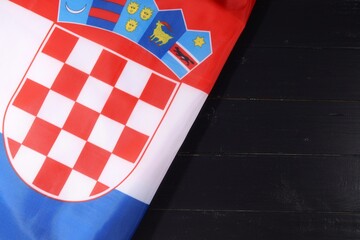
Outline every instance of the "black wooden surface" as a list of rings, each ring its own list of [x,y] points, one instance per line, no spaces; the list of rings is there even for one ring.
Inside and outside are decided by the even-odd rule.
[[[360,0],[258,0],[245,31],[237,44],[218,81],[157,193],[144,219],[133,239],[242,239],[246,240],[273,239],[300,239],[335,240],[360,239]]]

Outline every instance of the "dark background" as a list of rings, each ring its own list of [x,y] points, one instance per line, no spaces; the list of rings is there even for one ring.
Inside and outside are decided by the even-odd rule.
[[[360,0],[258,0],[246,28],[186,140],[168,172],[134,238],[138,240],[155,239],[178,240],[197,239],[241,239],[245,240],[272,239],[340,240],[360,239]]]

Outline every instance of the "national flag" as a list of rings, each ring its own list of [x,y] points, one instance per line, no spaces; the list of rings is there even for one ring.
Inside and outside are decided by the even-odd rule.
[[[3,34],[0,40],[0,210],[0,235],[2,239],[74,239],[78,240],[103,239],[130,239],[151,201],[161,181],[207,97],[211,87],[244,25],[253,4],[252,0],[243,0],[242,5],[236,4],[241,14],[233,14],[234,8],[214,0],[194,1],[187,0],[181,1],[156,0],[157,13],[138,42],[110,29],[123,18],[121,8],[131,1],[115,1],[70,0],[66,1],[30,0],[0,1],[0,28]],[[167,66],[174,71],[177,67],[186,67],[186,74],[181,78],[172,73]],[[164,57],[169,55],[178,62],[174,66],[167,62]],[[95,25],[88,24],[89,14],[96,18]],[[140,5],[151,1],[137,0]],[[104,10],[91,12],[90,7]],[[159,23],[161,30],[154,32]],[[101,25],[107,21],[111,25]],[[197,65],[191,66],[194,61]]]

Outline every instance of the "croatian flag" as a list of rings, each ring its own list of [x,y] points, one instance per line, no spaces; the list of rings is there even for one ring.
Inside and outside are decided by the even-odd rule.
[[[167,1],[139,0],[135,1],[113,0],[50,1],[46,0],[0,0],[0,28],[3,34],[0,40],[0,134],[0,239],[130,239],[153,197],[160,183],[208,95],[226,59],[243,28],[253,5],[253,1],[245,1],[231,8],[213,1],[171,3]]]

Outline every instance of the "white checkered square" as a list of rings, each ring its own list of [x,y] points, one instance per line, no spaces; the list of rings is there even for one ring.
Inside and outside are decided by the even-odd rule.
[[[49,56],[45,54],[41,53],[40,52],[34,61],[28,73],[27,78],[28,78],[40,84],[49,88],[50,88],[55,80],[64,64],[64,63]]]
[[[100,115],[96,123],[88,140],[90,142],[110,152],[112,152],[125,126],[113,120],[102,115]]]
[[[89,77],[84,86],[77,100],[77,102],[78,102],[89,108],[98,112],[101,112],[113,89],[111,86],[95,78],[91,77]]]
[[[74,170],[71,173],[64,186],[60,193],[59,197],[64,200],[73,201],[90,198],[89,197],[95,186],[97,182],[97,181],[90,178]]]
[[[5,124],[7,136],[8,137],[20,143],[22,143],[27,135],[36,117],[14,106],[10,106],[8,110],[6,115]]]
[[[73,168],[82,150],[85,145],[86,141],[71,134],[66,131],[61,131],[52,148],[50,151],[49,156],[51,158],[71,168]]]
[[[163,111],[143,101],[139,100],[136,105],[128,121],[127,126],[128,126],[140,132],[149,136],[153,135],[161,120],[163,116]]]
[[[86,39],[82,38],[80,38],[71,53],[66,62],[68,64],[88,74],[90,74],[96,62],[102,51],[102,49],[99,45],[92,42]]]
[[[32,183],[36,177],[42,166],[45,161],[46,157],[43,155],[31,149],[24,146],[21,146],[15,158],[12,162],[13,166],[24,181],[28,183]]]
[[[38,114],[38,118],[39,117],[58,127],[62,128],[66,121],[66,120],[72,109],[75,102],[55,92],[50,90],[42,105],[40,110]]]
[[[129,61],[125,67],[116,85],[117,88],[139,98],[141,94],[152,73],[150,70],[140,65],[133,62]]]
[[[111,155],[98,181],[110,187],[114,187],[118,185],[121,181],[121,180],[125,178],[127,174],[129,174],[133,167],[134,167],[132,163],[129,162],[114,155]]]

